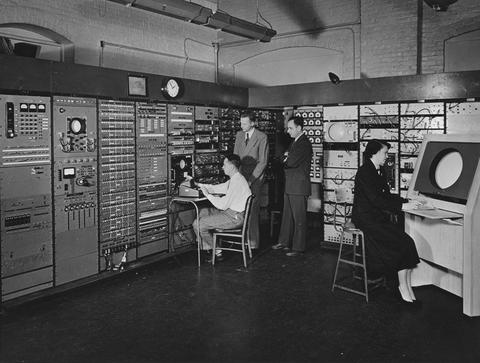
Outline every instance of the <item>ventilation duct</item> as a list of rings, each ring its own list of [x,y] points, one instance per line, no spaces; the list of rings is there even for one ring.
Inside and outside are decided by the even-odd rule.
[[[269,42],[272,37],[276,35],[276,31],[272,29],[234,17],[222,11],[213,12],[210,8],[205,7],[198,4],[181,0],[108,0],[122,5],[160,14],[182,20],[192,23],[202,25],[239,36],[263,42]]]

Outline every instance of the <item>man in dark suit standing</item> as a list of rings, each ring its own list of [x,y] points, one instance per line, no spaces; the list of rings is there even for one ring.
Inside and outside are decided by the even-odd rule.
[[[265,170],[268,160],[268,156],[269,152],[267,135],[254,127],[254,116],[250,113],[242,113],[240,120],[240,125],[242,130],[237,133],[234,148],[234,154],[240,155],[241,161],[241,165],[240,172],[248,182],[252,193],[257,197],[253,198],[250,223],[250,243],[252,248],[258,248],[260,240],[259,233],[259,224],[260,198],[261,187],[263,183]]]
[[[285,155],[284,161],[285,181],[284,203],[282,220],[278,243],[271,248],[278,249],[290,250],[286,256],[299,256],[305,251],[306,243],[306,234],[307,200],[311,192],[310,177],[310,167],[312,155],[312,145],[303,131],[303,127],[304,121],[302,117],[297,116],[289,119],[287,131],[290,137],[294,139]]]

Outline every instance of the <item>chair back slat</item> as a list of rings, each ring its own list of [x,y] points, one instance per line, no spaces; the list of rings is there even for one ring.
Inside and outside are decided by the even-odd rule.
[[[252,194],[247,198],[245,210],[244,219],[242,230],[242,237],[245,242],[248,238],[249,227],[250,225],[249,221],[251,213],[251,208],[252,202],[254,197],[256,196]]]

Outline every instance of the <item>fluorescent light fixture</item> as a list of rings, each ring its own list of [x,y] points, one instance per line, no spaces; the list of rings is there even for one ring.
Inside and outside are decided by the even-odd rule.
[[[207,26],[229,33],[255,40],[262,42],[269,42],[272,37],[276,35],[276,31],[257,24],[252,23],[229,15],[230,14],[218,11],[209,17]]]
[[[202,25],[247,38],[263,42],[269,42],[272,37],[276,35],[276,31],[272,29],[234,17],[224,12],[220,11],[213,12],[211,9],[192,2],[188,2],[183,0],[108,0],[122,5],[164,15],[196,24]]]
[[[175,0],[134,0],[136,1],[128,0],[109,0],[109,1],[121,4],[125,6],[140,9],[147,11],[164,15],[197,24],[205,24],[208,18],[212,13],[211,9],[202,6],[191,2]]]

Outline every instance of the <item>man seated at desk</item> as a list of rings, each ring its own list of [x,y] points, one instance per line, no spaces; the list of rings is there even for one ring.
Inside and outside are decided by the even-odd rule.
[[[198,225],[199,230],[197,230],[197,221],[194,221],[193,226],[197,235],[201,237],[201,249],[206,250],[212,249],[213,241],[213,235],[210,231],[215,228],[229,229],[239,227],[243,225],[246,202],[251,193],[248,183],[239,170],[241,161],[238,155],[232,154],[225,157],[222,168],[225,174],[230,178],[227,182],[216,185],[204,184],[197,184],[200,188],[205,196],[212,203],[214,207],[206,208],[201,209],[198,216]],[[216,258],[222,260],[221,251],[216,250]]]

